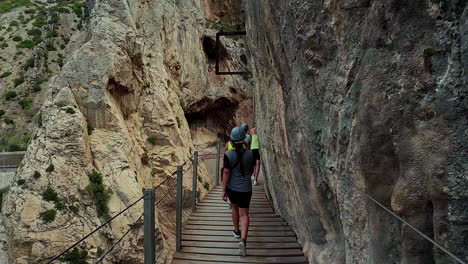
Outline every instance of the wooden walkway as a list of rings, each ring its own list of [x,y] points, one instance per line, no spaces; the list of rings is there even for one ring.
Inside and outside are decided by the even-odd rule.
[[[246,263],[308,263],[302,252],[301,246],[297,241],[296,235],[282,218],[274,213],[267,199],[262,184],[254,187],[250,213],[250,227],[247,242],[246,257],[239,256],[238,247],[239,239],[233,237],[232,232],[233,228],[230,210],[227,203],[221,199],[221,186],[216,187],[198,204],[196,213],[192,213],[183,230],[182,243],[182,250],[174,255],[172,264],[193,264]]]

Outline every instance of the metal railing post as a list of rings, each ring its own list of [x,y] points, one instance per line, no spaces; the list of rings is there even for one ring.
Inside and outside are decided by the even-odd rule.
[[[196,202],[197,196],[197,186],[198,168],[198,151],[196,151],[194,152],[193,169],[193,175],[192,194],[192,212],[194,212],[196,211],[196,207],[197,201]]]
[[[181,249],[182,231],[182,187],[183,167],[178,165],[177,170],[177,183],[176,187],[177,191],[176,198],[176,252],[180,252]]]
[[[219,181],[220,175],[220,161],[221,145],[221,141],[222,140],[218,139],[217,149],[216,164],[216,175],[215,180],[216,186],[219,185],[220,179]],[[221,176],[222,178],[222,175]]]
[[[156,259],[155,250],[156,246],[155,241],[155,208],[154,204],[155,198],[155,189],[148,189],[144,191],[145,196],[144,199],[144,264],[155,264]]]

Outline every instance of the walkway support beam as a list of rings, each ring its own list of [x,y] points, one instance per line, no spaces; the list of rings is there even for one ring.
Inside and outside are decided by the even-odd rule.
[[[218,139],[217,149],[216,162],[216,174],[215,180],[216,186],[219,185],[220,179],[221,176],[222,178],[222,174],[220,177],[220,163],[221,145],[221,141],[222,140]]]
[[[155,237],[155,189],[148,189],[144,191],[145,198],[144,196],[144,264],[155,264],[156,259],[155,248],[156,250]]]
[[[181,248],[182,234],[182,194],[183,196],[182,190],[183,168],[182,166],[178,166],[177,169],[177,183],[176,188],[177,186],[176,203],[176,252],[180,252]]]
[[[196,151],[194,152],[193,169],[193,174],[192,193],[192,212],[194,212],[196,211],[197,199],[197,190],[198,166],[198,151]]]

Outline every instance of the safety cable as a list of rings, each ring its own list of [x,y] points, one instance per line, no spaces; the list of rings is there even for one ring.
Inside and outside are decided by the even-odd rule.
[[[392,210],[388,208],[379,202],[374,198],[368,194],[366,192],[356,185],[350,180],[344,177],[340,177],[342,178],[354,187],[356,190],[364,195],[370,200],[386,211],[388,213],[402,222],[407,225],[413,230],[420,235],[425,239],[437,247],[445,253],[461,264],[468,264],[468,263],[462,260],[454,254],[449,251],[438,243],[426,235],[408,222],[406,220],[399,216]],[[275,152],[275,154],[279,154],[282,157],[287,159],[291,159],[291,157],[286,155],[279,152]],[[264,146],[264,148],[269,149],[268,147]]]
[[[121,242],[124,237],[128,235],[130,231],[134,228],[139,221],[140,221],[144,214],[142,213],[140,216],[129,228],[119,239],[116,243],[113,244],[95,264],[97,264],[104,260],[107,255]]]
[[[419,230],[404,219],[382,204],[375,199],[366,192],[356,185],[350,180],[344,177],[341,177],[344,179],[354,187],[361,193],[363,194],[369,199],[376,204],[382,208],[387,212],[408,226],[424,238],[430,242],[444,252],[457,261],[461,264],[468,264],[449,251],[432,239]]]
[[[94,264],[97,264],[104,260],[105,257],[114,249],[116,245],[120,243],[123,238],[129,233],[136,224],[143,216],[144,215],[143,212],[140,216],[130,227],[119,239],[117,242],[112,245],[110,249]],[[176,184],[175,182],[168,190],[160,200],[155,203],[155,207],[164,200],[167,195],[169,194],[172,189]]]
[[[56,256],[50,261],[47,263],[49,264],[61,257],[64,254],[79,244],[93,234],[102,228],[113,220],[132,207],[138,202],[142,200],[146,195],[143,195],[143,196],[134,202],[123,210],[118,213],[101,225],[91,232],[69,247],[58,255]]]

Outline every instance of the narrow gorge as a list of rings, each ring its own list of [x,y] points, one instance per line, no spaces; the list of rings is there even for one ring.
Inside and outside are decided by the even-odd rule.
[[[156,263],[171,263],[175,248],[175,193],[171,192],[176,180],[174,172],[178,165],[191,163],[195,151],[214,154],[219,140],[226,143],[232,128],[242,123],[258,125],[263,179],[268,198],[274,209],[290,226],[310,264],[353,263],[451,264],[457,261],[383,208],[387,208],[465,263],[468,259],[468,4],[460,0],[383,0],[290,0],[286,1],[250,0],[0,0],[0,127],[1,175],[0,263],[27,264],[45,263],[141,197],[144,190],[157,187],[156,200],[168,198],[156,206]],[[94,263],[123,235],[121,242],[101,263],[144,263],[143,204],[139,203],[86,239],[58,263]],[[216,184],[212,163],[199,162],[197,195],[201,200]],[[183,220],[190,215],[192,178],[183,179]],[[222,72],[247,71],[245,75],[217,75],[215,68],[217,59]],[[217,32],[246,32],[245,36],[222,37],[216,42]],[[22,161],[9,161],[20,156]]]

